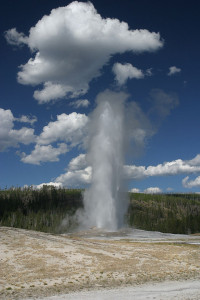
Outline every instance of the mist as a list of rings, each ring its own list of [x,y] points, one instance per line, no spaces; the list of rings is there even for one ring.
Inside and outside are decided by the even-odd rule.
[[[88,128],[88,136],[85,143],[86,153],[86,165],[91,166],[91,183],[88,189],[84,193],[84,211],[78,214],[78,222],[81,229],[86,229],[94,227],[106,230],[114,231],[126,226],[125,218],[128,206],[128,198],[127,189],[129,177],[126,164],[133,161],[143,153],[147,141],[157,132],[157,127],[148,116],[148,113],[143,112],[138,103],[134,101],[126,101],[130,95],[123,92],[115,92],[108,89],[98,95],[96,99],[96,107],[89,117]],[[165,111],[170,113],[173,100],[168,97],[165,106]],[[153,109],[154,105],[150,107]]]

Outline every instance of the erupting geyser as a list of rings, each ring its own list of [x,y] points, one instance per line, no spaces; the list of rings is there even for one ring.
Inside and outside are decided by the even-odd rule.
[[[115,230],[122,226],[124,221],[124,217],[127,207],[127,203],[125,194],[123,191],[123,171],[125,147],[125,128],[124,124],[125,120],[124,111],[124,103],[127,97],[126,93],[117,93],[107,90],[97,96],[97,106],[92,114],[90,122],[90,129],[87,159],[89,164],[92,168],[92,180],[90,188],[84,193],[84,209],[85,211],[84,222],[87,227],[95,227],[108,230]]]

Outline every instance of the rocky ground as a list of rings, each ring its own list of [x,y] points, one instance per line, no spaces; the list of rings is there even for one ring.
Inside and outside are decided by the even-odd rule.
[[[184,236],[170,237],[170,235],[163,238],[156,237],[155,239],[151,236],[148,238],[134,238],[134,234],[130,236],[114,234],[114,239],[112,235],[95,234],[90,232],[67,235],[54,235],[38,232],[12,228],[0,227],[0,299],[14,299],[33,298],[70,293],[74,291],[100,289],[110,287],[114,288],[121,286],[137,286],[147,282],[175,281],[196,279],[200,279],[200,236]]]

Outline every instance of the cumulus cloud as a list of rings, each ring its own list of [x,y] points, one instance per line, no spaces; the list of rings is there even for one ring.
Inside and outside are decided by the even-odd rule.
[[[200,187],[200,176],[196,177],[194,180],[190,180],[189,182],[189,176],[185,177],[182,181],[182,185],[186,188]]]
[[[194,159],[190,160],[185,160],[178,159],[170,162],[166,162],[162,164],[158,164],[157,166],[147,166],[149,167],[142,166],[128,165],[124,166],[124,171],[127,178],[132,179],[141,179],[146,177],[157,176],[166,176],[184,174],[192,174],[198,172],[200,172],[200,157],[198,154]],[[194,166],[194,161],[196,161],[196,163]]]
[[[80,155],[72,159],[69,164],[66,173],[62,174],[55,179],[55,182],[62,184],[62,186],[69,187],[77,187],[89,184],[91,181],[92,169],[87,163],[85,154],[80,154]]]
[[[189,165],[194,166],[200,166],[200,154],[198,154],[192,159],[187,161]]]
[[[158,194],[162,193],[162,190],[158,187],[150,187],[146,189],[145,188],[144,193],[149,194]]]
[[[34,150],[30,153],[32,154],[26,155],[24,152],[20,155],[22,156],[21,161],[25,163],[31,164],[40,165],[41,162],[54,162],[59,161],[59,156],[62,154],[66,153],[68,150],[67,145],[63,143],[62,143],[60,144],[59,144],[57,148],[56,148],[51,145],[40,145],[36,144]]]
[[[128,179],[133,179],[138,180],[143,179],[148,177],[159,176],[173,176],[181,174],[193,174],[200,171],[200,156],[199,153],[196,157],[190,160],[183,160],[179,159],[154,166],[150,166],[144,167],[146,166],[126,165],[124,167],[124,176]],[[92,171],[92,167],[88,166],[85,154],[80,154],[79,156],[71,160],[68,167],[67,172],[58,177],[58,182],[62,182],[62,184],[66,186],[71,185],[76,185],[76,183],[80,185],[81,183],[86,184],[90,183]],[[194,161],[196,163],[194,166]]]
[[[133,66],[133,65],[129,63],[123,64],[119,63],[115,63],[112,69],[113,72],[115,76],[115,79],[120,86],[124,84],[125,84],[128,79],[134,79],[132,78],[139,79],[144,78],[145,75],[144,75],[143,71]]]
[[[86,155],[84,154],[80,154],[80,155],[72,159],[69,164],[66,172],[57,177],[54,181],[47,183],[43,183],[35,187],[41,188],[44,185],[52,185],[60,187],[83,187],[83,185],[87,185],[91,182],[91,178],[92,168],[86,164]],[[38,160],[33,161],[34,158],[32,154],[32,159],[29,155],[29,163],[39,164]],[[50,147],[46,146],[40,146],[38,147],[43,147],[47,149]],[[38,157],[38,153],[36,157],[37,159]],[[42,158],[41,162],[44,159]],[[49,162],[49,158],[47,158],[48,160]],[[55,150],[54,148],[53,151]],[[56,154],[55,157],[56,159]]]
[[[80,143],[83,139],[85,130],[86,130],[86,126],[88,121],[88,117],[84,114],[79,114],[75,112],[72,113],[68,115],[64,113],[60,115],[57,115],[57,120],[53,122],[49,122],[47,126],[44,127],[42,132],[38,138],[37,139],[37,143],[40,144],[48,144],[59,141],[63,141],[71,144],[71,146],[75,146]]]
[[[180,159],[178,159],[170,162],[166,162],[162,164],[160,164],[156,166],[148,166],[145,171],[145,175],[148,176],[173,175],[188,173],[192,173],[196,171],[200,170],[200,166],[191,166],[189,162],[190,161],[184,161]]]
[[[19,45],[23,43],[28,45],[32,53],[35,52],[35,57],[30,58],[26,64],[20,66],[20,70],[18,73],[18,82],[22,84],[29,84],[33,85],[44,84],[43,89],[35,91],[34,96],[41,104],[53,100],[65,97],[77,97],[84,94],[88,91],[90,81],[94,78],[100,75],[101,68],[107,63],[112,55],[129,51],[136,53],[140,53],[146,51],[155,51],[163,46],[163,42],[160,38],[160,33],[150,32],[146,29],[138,30],[130,30],[126,22],[121,22],[117,19],[103,18],[98,14],[91,2],[81,2],[75,1],[65,7],[60,7],[51,11],[50,15],[43,17],[35,26],[31,28],[29,36],[27,37],[13,29],[6,31],[6,40],[11,44]]]
[[[3,151],[10,147],[18,147],[19,143],[21,143],[27,145],[34,142],[36,138],[34,134],[34,129],[26,127],[23,127],[19,129],[14,129],[14,122],[16,119],[13,115],[10,109],[6,110],[0,108],[0,151]]]
[[[198,155],[191,160],[187,160],[185,161],[180,159],[169,162],[165,162],[165,163],[154,166],[150,166],[144,167],[146,166],[126,165],[124,167],[124,176],[128,179],[133,179],[138,180],[143,179],[148,177],[159,176],[173,176],[181,174],[192,174],[200,171],[200,155]],[[58,181],[62,179],[63,185],[67,185],[69,180],[71,185],[77,181],[80,185],[81,181],[84,184],[90,183],[92,171],[91,167],[87,165],[86,157],[85,154],[82,154],[77,157],[73,159],[69,164],[67,172],[64,174],[62,174]],[[198,161],[199,158],[198,164],[194,165],[194,161]]]
[[[66,153],[74,147],[83,143],[86,135],[87,129],[88,117],[84,114],[79,114],[75,112],[68,115],[64,113],[60,115],[57,115],[57,120],[53,122],[49,122],[43,129],[40,135],[34,138],[36,144],[34,150],[30,154],[22,153],[18,153],[21,157],[21,161],[25,163],[40,165],[41,162],[52,162],[59,161],[59,155]],[[52,146],[51,144],[60,142],[57,147]],[[70,163],[74,166],[78,158]],[[22,133],[19,129],[15,134],[16,135]]]
[[[70,105],[76,108],[84,107],[88,107],[90,103],[87,99],[82,99],[78,100],[75,101],[71,102],[70,101]]]
[[[170,68],[169,66],[169,71],[167,75],[170,76],[172,76],[173,75],[181,72],[181,69],[176,67],[177,66],[171,66]]]
[[[36,90],[33,95],[36,100],[38,100],[39,104],[43,104],[50,101],[51,100],[55,100],[63,98],[66,94],[67,92],[67,88],[63,85],[55,83],[49,82],[50,81],[46,82],[45,82],[42,90]]]
[[[36,122],[37,122],[37,117],[35,116],[31,116],[33,117],[29,116],[23,115],[19,118],[14,118],[14,120],[22,123],[28,123],[32,125]]]
[[[145,178],[145,170],[146,170],[145,166],[126,165],[124,167],[124,174],[127,179],[140,179]]]
[[[35,189],[42,189],[44,185],[45,186],[54,186],[56,188],[61,188],[62,186],[62,184],[60,183],[53,182],[50,182],[46,183],[42,183],[38,185],[32,185],[32,188]]]
[[[183,160],[179,159],[154,166],[148,166],[124,165],[124,176],[128,179],[133,179],[138,180],[143,179],[148,177],[159,176],[174,176],[182,174],[193,174],[200,171],[200,156],[199,153],[196,157],[190,160]],[[85,154],[81,154],[71,160],[65,173],[62,174],[55,179],[55,182],[60,183],[64,186],[69,187],[76,187],[84,185],[91,183],[92,173],[92,167],[88,165]],[[200,177],[198,177],[194,184],[192,181],[188,182],[189,177],[186,177],[183,181],[184,187],[191,187],[200,182]],[[145,192],[151,191],[148,188]],[[198,162],[194,165],[194,161]],[[169,192],[173,189],[168,189]],[[138,193],[139,191],[134,190]],[[150,192],[153,193],[153,190]],[[162,192],[161,190],[158,192]]]
[[[73,171],[78,170],[79,170],[83,169],[87,167],[86,156],[85,154],[80,154],[80,155],[72,159],[69,164],[69,170]]]
[[[140,193],[140,189],[136,188],[132,188],[129,192],[134,193]]]
[[[65,173],[56,178],[55,182],[59,182],[60,183],[64,186],[69,187],[78,187],[87,184],[91,183],[91,175],[92,171],[91,167],[87,167],[81,170],[69,170]]]

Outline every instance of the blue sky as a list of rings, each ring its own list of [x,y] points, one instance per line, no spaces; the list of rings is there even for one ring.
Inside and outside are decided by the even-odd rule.
[[[52,182],[68,187],[85,187],[90,181],[90,169],[85,165],[83,145],[87,135],[88,116],[95,107],[95,99],[99,93],[107,89],[126,92],[129,96],[129,103],[134,103],[140,110],[137,128],[145,137],[140,137],[139,145],[132,148],[127,157],[127,170],[129,178],[129,189],[135,188],[141,191],[184,192],[199,192],[200,182],[200,141],[199,136],[200,120],[199,116],[200,106],[199,74],[200,66],[199,56],[200,50],[199,32],[200,24],[199,16],[200,6],[197,1],[142,1],[114,0],[85,2],[85,7],[79,2],[42,0],[19,1],[1,0],[1,33],[0,37],[1,65],[0,114],[0,187],[35,185]],[[138,36],[130,35],[138,29],[147,30],[137,32]],[[121,22],[126,22],[129,26],[123,26]],[[108,28],[111,19],[112,29]]]

